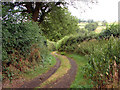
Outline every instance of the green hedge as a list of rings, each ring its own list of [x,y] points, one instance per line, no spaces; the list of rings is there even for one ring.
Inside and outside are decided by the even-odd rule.
[[[111,34],[112,35],[115,37],[119,37],[120,35],[120,25],[118,24],[113,24],[111,25],[106,27],[105,31],[104,29],[99,35],[99,38],[103,39],[104,38],[110,38]]]
[[[38,25],[38,23],[34,22],[31,20],[26,20],[25,17],[20,14],[16,13],[16,11],[15,10],[9,11],[10,10],[9,8],[11,7],[7,7],[3,6],[2,11],[3,11],[2,30],[2,55],[3,77],[4,78],[12,79],[13,76],[15,76],[15,71],[17,72],[18,70],[17,76],[20,72],[24,72],[26,71],[21,69],[33,68],[34,66],[33,62],[37,62],[37,64],[43,63],[48,60],[48,52],[47,48],[45,44],[46,39],[43,35],[42,37],[42,32]],[[12,69],[9,67],[14,67],[15,70],[11,71]]]
[[[56,42],[51,41],[47,40],[47,46],[48,50],[53,51],[57,50],[56,49]]]
[[[115,76],[118,78],[120,77],[115,75],[117,75],[117,74],[114,73],[118,73],[119,75],[120,71],[119,69],[120,63],[120,38],[118,38],[110,37],[110,40],[106,41],[104,40],[98,41],[100,42],[94,41],[94,43],[92,43],[92,46],[90,46],[91,42],[87,42],[84,44],[86,48],[86,49],[91,53],[87,56],[89,61],[88,63],[83,69],[85,77],[86,77],[92,80],[93,81],[93,85],[98,88],[103,87],[109,88],[106,86],[109,85],[113,87],[113,88],[117,88],[119,87],[118,83],[118,79],[116,79],[115,81]],[[116,67],[116,71],[115,69]]]
[[[70,51],[74,52],[76,48],[77,48],[80,43],[86,40],[88,41],[97,37],[98,36],[94,33],[92,32],[86,35],[74,35],[66,36],[62,39],[57,42],[57,50],[60,51],[65,51],[70,52]]]

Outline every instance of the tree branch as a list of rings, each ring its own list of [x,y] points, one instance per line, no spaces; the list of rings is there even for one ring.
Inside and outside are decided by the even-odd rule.
[[[32,2],[26,2],[24,3],[26,8],[27,8],[28,13],[33,13],[34,10],[32,6]]]

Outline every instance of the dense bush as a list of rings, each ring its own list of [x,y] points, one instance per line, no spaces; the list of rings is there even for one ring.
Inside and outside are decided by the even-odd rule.
[[[92,84],[96,87],[114,87],[119,87],[118,84],[118,79],[120,75],[120,38],[114,38],[112,35],[111,38],[108,40],[103,39],[98,40],[96,39],[92,39],[88,41],[87,39],[85,40],[82,39],[87,37],[88,36],[83,37],[77,36],[70,35],[72,36],[67,36],[62,39],[58,42],[57,43],[57,49],[60,51],[65,51],[79,54],[86,55],[89,61],[87,65],[83,68],[84,70],[84,77],[87,78],[91,79],[93,81]],[[77,40],[81,40],[79,41],[77,43]],[[98,36],[94,36],[92,37],[96,37]]]
[[[76,50],[74,49],[77,49],[78,45],[82,42],[86,40],[88,41],[97,37],[97,35],[93,32],[91,32],[87,34],[78,35],[80,34],[76,35],[74,35],[66,36],[62,39],[57,42],[57,50],[60,51],[64,51],[71,52],[69,51],[75,52]]]
[[[76,53],[81,55],[81,54],[86,56],[87,57],[89,61],[87,65],[83,68],[84,70],[84,77],[87,78],[91,79],[93,81],[92,84],[96,87],[119,87],[118,84],[118,80],[120,72],[120,38],[114,38],[112,35],[110,39],[111,40],[107,40],[103,39],[99,40],[93,39],[88,41],[88,40],[82,42],[78,44],[79,43],[74,43],[73,46],[66,46],[65,50],[64,48],[61,50],[64,50],[68,52],[71,51],[72,53]],[[70,49],[74,47],[74,50]],[[64,46],[65,47],[62,43],[63,46],[62,47]]]
[[[70,36],[65,36],[65,37],[58,41],[56,45],[56,49],[59,51],[61,51],[62,46],[64,45]]]
[[[47,40],[47,47],[49,51],[55,51],[56,49],[56,42],[51,41]]]
[[[20,14],[13,10],[14,11],[7,11],[9,10],[8,8],[10,7],[4,7],[3,5],[3,13],[4,13],[2,17],[3,18],[2,23],[2,55],[3,71],[2,69],[3,75],[3,79],[7,78],[11,80],[15,75],[19,75],[19,73],[24,72],[29,68],[31,68],[36,67],[33,65],[40,63],[38,64],[45,62],[43,61],[47,60],[47,52],[46,47],[44,42],[46,41],[45,37],[42,36],[42,33],[38,25],[39,24],[31,21],[32,20],[27,20]]]
[[[87,35],[88,34],[88,30],[84,28],[81,28],[77,29],[75,34],[83,35]]]
[[[99,37],[103,39],[104,38],[108,38],[112,35],[115,37],[119,37],[120,35],[120,25],[116,24],[112,24],[112,25],[106,27],[106,29],[101,32],[99,36]]]
[[[60,51],[65,51],[79,54],[86,55],[89,61],[87,65],[83,68],[84,72],[84,77],[87,78],[91,79],[93,82],[91,83],[95,86],[93,87],[99,87],[97,88],[103,87],[112,88],[116,88],[120,87],[118,83],[120,83],[120,79],[119,81],[120,75],[120,40],[119,35],[120,37],[120,32],[119,25],[114,25],[114,24],[112,25],[107,27],[105,31],[100,33],[98,35],[92,32],[86,34],[82,34],[82,36],[75,34],[77,35],[73,35],[65,37],[58,42],[57,45],[58,47],[56,48]],[[108,38],[107,40],[105,39]]]
[[[120,35],[120,30],[118,29],[119,27],[118,26],[120,25],[113,25],[115,24],[112,25],[107,27],[106,30],[105,30],[99,34],[96,34],[94,31],[88,32],[86,30],[82,29],[83,30],[78,30],[77,33],[69,36],[67,36],[57,42],[57,50],[60,51],[66,51],[70,52],[68,51],[77,52],[75,53],[81,52],[83,54],[84,53],[85,54],[90,52],[85,50],[83,50],[87,48],[82,49],[82,46],[81,48],[77,47],[79,46],[81,42],[88,41],[93,39],[100,40],[108,38],[112,35],[115,37],[119,37]]]

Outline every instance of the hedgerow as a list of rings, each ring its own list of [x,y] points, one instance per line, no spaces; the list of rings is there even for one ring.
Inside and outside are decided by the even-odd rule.
[[[120,87],[118,83],[119,81],[120,65],[120,39],[112,37],[109,38],[111,39],[107,41],[103,40],[99,41],[100,42],[94,41],[94,43],[92,43],[92,46],[89,46],[90,43],[91,45],[91,41],[87,42],[83,45],[85,45],[84,48],[86,45],[86,49],[89,49],[90,53],[87,57],[89,61],[86,66],[85,65],[83,69],[84,73],[84,77],[91,79],[94,82],[92,82],[95,87],[99,88],[103,87],[110,88],[110,87],[112,88],[116,88]]]
[[[33,68],[37,65],[43,64],[46,60],[47,62],[47,58],[48,52],[45,43],[44,43],[46,40],[44,36],[42,36],[42,32],[38,25],[38,23],[34,22],[31,20],[27,20],[25,16],[24,18],[20,13],[16,13],[16,11],[15,10],[11,11],[8,11],[10,7],[7,7],[3,6],[2,13],[3,11],[2,22],[2,65],[3,71],[2,69],[3,75],[3,80],[6,79],[10,79],[10,80],[15,76],[19,75],[22,72],[26,72],[29,68]]]
[[[111,25],[106,27],[106,29],[102,31],[99,35],[99,38],[103,39],[103,38],[107,39],[108,37],[109,39],[112,34],[114,37],[119,37],[120,35],[120,25],[118,24],[113,24]]]
[[[84,33],[80,34],[79,32],[79,34],[75,34],[68,36],[66,36],[62,39],[57,42],[57,50],[59,51],[63,51],[72,52],[70,51],[74,52],[89,53],[89,52],[84,50],[85,48],[84,49],[80,48],[78,48],[79,44],[85,41],[88,41],[94,39],[98,40],[109,39],[111,35],[112,36],[113,35],[115,37],[119,37],[120,35],[120,30],[118,29],[119,27],[119,25],[113,25],[115,24],[112,25],[107,27],[104,31],[99,34],[97,34],[94,32],[85,33],[84,35]],[[83,51],[85,52],[82,52]]]
[[[91,33],[90,33],[86,35],[74,35],[66,36],[62,39],[57,42],[57,50],[60,51],[65,51],[70,52],[70,51],[74,52],[76,48],[77,48],[80,43],[86,40],[88,41],[92,39],[96,38],[97,34],[96,36],[93,32]]]

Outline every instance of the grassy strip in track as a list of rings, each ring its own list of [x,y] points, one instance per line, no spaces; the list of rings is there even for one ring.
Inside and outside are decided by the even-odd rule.
[[[76,80],[72,83],[71,88],[89,88],[93,87],[91,84],[91,80],[85,79],[84,76],[82,67],[86,64],[87,64],[88,61],[87,60],[85,57],[86,56],[83,56],[75,54],[66,54],[67,57],[73,58],[76,62],[78,69],[77,68],[77,73],[75,79]]]
[[[54,53],[55,56],[61,60],[61,66],[60,67],[53,75],[40,85],[41,86],[36,88],[43,88],[45,85],[50,84],[50,83],[55,81],[61,77],[65,75],[64,74],[68,73],[67,72],[71,67],[71,65],[68,59],[64,56],[60,55],[55,55]]]
[[[55,56],[54,58],[51,54],[49,57],[49,62],[45,62],[44,65],[43,67],[43,65],[39,65],[35,67],[35,68],[30,70],[29,72],[28,72],[21,75],[27,80],[29,80],[33,79],[38,76],[46,72],[57,63],[56,62]]]

